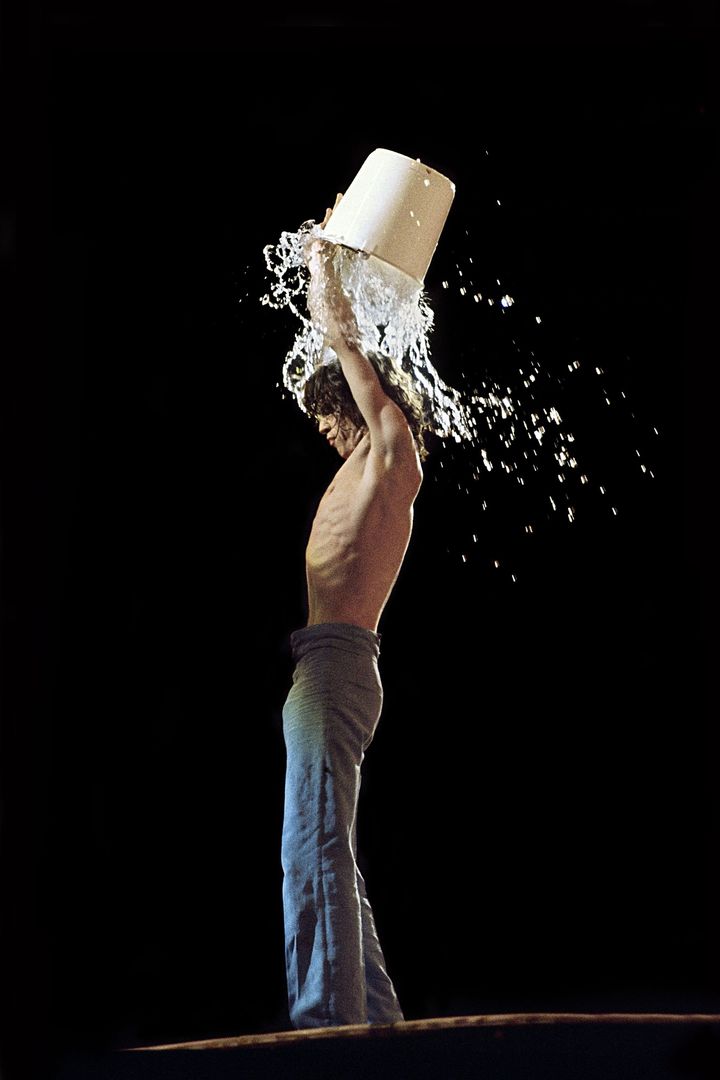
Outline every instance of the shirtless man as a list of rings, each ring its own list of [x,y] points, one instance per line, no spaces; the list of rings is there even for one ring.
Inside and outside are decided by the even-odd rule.
[[[356,819],[362,761],[377,726],[382,704],[382,688],[378,670],[380,618],[400,570],[411,537],[414,502],[422,481],[422,415],[378,373],[382,370],[353,341],[351,308],[333,277],[331,246],[316,240],[307,256],[311,276],[308,300],[311,317],[321,319],[326,344],[333,349],[338,359],[317,369],[305,389],[305,406],[343,462],[318,506],[307,548],[308,623],[290,636],[295,667],[292,686],[282,713],[287,760],[282,850],[286,961],[290,1018],[295,1028],[402,1021],[403,1015],[383,957],[362,876],[357,866]]]

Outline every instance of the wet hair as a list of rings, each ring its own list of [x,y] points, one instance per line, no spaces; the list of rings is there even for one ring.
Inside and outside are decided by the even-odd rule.
[[[332,416],[350,423],[358,429],[367,429],[367,425],[355,402],[339,361],[334,359],[321,365],[309,376],[303,390],[303,404],[310,417],[316,419],[322,416]],[[381,354],[372,353],[367,356],[376,371],[383,391],[403,412],[411,431],[421,460],[425,460],[428,455],[426,436],[431,430],[422,396],[414,389],[408,377],[403,372],[399,371]]]

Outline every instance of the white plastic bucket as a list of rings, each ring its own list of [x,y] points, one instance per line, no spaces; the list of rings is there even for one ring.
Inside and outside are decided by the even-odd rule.
[[[332,214],[324,231],[327,239],[381,260],[422,284],[446,221],[455,193],[455,184],[443,175],[419,161],[380,147],[368,156]]]

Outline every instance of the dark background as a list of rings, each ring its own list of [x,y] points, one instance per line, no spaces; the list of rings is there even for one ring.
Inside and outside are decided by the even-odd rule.
[[[716,7],[641,2],[538,12],[481,10],[474,24],[449,7],[435,23],[419,13],[369,7],[355,20],[319,7],[304,14],[230,15],[218,8],[36,3],[7,21],[3,265],[14,345],[4,370],[2,847],[6,1070],[49,1047],[51,1062],[107,1047],[235,1034],[286,1027],[279,855],[284,761],[280,714],[291,672],[287,635],[304,621],[303,548],[315,504],[338,462],[277,384],[296,324],[259,302],[267,287],[262,248],[331,204],[375,146],[416,156],[455,179],[458,193],[426,282],[436,316],[432,358],[446,381],[507,378],[533,350],[593,479],[572,523],[547,507],[557,484],[551,468],[526,489],[484,470],[464,493],[471,454],[436,446],[418,502],[415,539],[381,625],[385,712],[367,762],[361,806],[361,855],[387,959],[408,1018],[518,1010],[719,1011],[717,759],[707,623],[716,579],[711,531],[714,436],[713,396],[717,164]],[[460,297],[458,272],[470,256],[486,295],[498,277],[517,303],[505,316]]]

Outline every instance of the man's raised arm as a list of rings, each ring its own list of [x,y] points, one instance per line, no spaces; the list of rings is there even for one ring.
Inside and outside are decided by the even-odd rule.
[[[354,400],[368,428],[372,451],[387,467],[407,457],[415,461],[415,449],[413,436],[402,410],[385,393],[372,363],[359,347],[356,320],[349,301],[344,293],[332,260],[332,245],[330,241],[315,240],[311,245],[308,257],[311,281],[308,297],[309,312],[321,323],[326,343],[336,353]],[[326,225],[332,211],[328,209],[322,227]],[[342,196],[337,196],[336,206]]]

